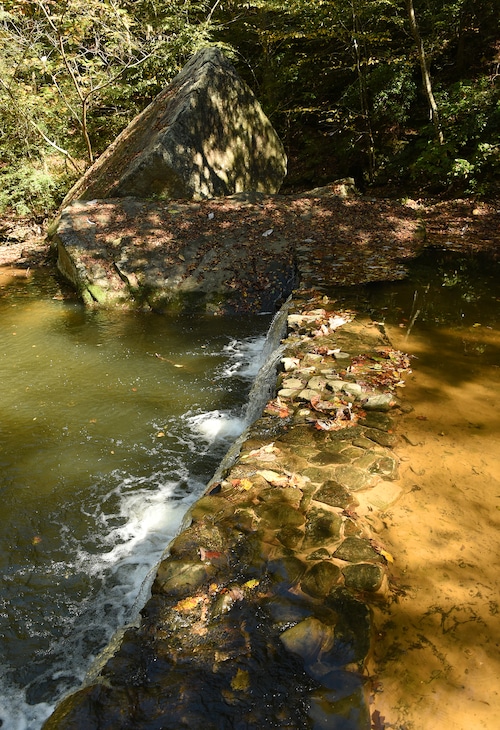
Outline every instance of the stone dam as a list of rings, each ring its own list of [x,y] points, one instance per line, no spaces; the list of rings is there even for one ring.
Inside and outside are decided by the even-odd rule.
[[[297,293],[285,306],[287,325],[280,349],[276,388],[258,418],[252,423],[199,500],[189,510],[181,532],[168,547],[157,569],[149,598],[136,625],[125,628],[80,689],[63,700],[43,726],[47,730],[131,728],[149,730],[155,728],[343,728],[369,730],[371,723],[367,699],[369,681],[364,667],[372,643],[370,606],[386,601],[392,557],[379,541],[380,513],[399,497],[398,462],[392,451],[399,414],[406,410],[397,395],[410,361],[405,354],[393,349],[378,324],[355,312],[336,309],[334,300],[313,291]]]

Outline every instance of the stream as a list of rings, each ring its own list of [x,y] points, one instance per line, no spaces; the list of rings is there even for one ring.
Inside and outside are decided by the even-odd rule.
[[[2,387],[0,430],[0,489],[2,512],[0,527],[0,727],[10,730],[38,729],[62,694],[79,685],[92,662],[120,626],[133,620],[145,599],[153,567],[178,528],[189,505],[202,492],[230,444],[245,426],[245,406],[252,383],[262,361],[264,340],[271,318],[263,316],[225,320],[163,317],[147,313],[87,311],[77,302],[62,299],[57,282],[45,272],[36,272],[30,277],[13,278],[0,291],[0,380]]]
[[[0,375],[2,387],[0,434],[0,490],[2,509],[0,534],[0,727],[10,730],[38,730],[60,696],[80,684],[88,668],[119,626],[134,619],[146,597],[151,572],[190,504],[202,492],[227,449],[245,426],[245,407],[252,383],[264,358],[263,345],[271,317],[199,320],[134,313],[88,311],[73,301],[62,299],[55,279],[37,271],[32,277],[14,279],[0,290]],[[413,263],[408,280],[328,292],[342,304],[367,312],[386,329],[394,345],[414,357],[414,371],[407,383],[407,397],[414,410],[405,418],[410,441],[401,445],[403,498],[388,515],[382,538],[396,558],[395,571],[402,598],[390,614],[374,615],[381,637],[373,671],[385,688],[375,704],[389,721],[430,728],[410,706],[419,702],[437,712],[423,688],[434,686],[417,672],[438,672],[430,657],[424,661],[415,648],[422,637],[443,656],[472,650],[459,633],[455,644],[443,646],[424,621],[435,614],[448,579],[456,588],[467,572],[462,568],[458,578],[450,567],[460,551],[473,577],[489,587],[489,598],[475,628],[477,643],[489,644],[498,588],[491,576],[481,572],[480,558],[467,557],[465,532],[476,530],[481,520],[489,551],[498,551],[498,498],[500,482],[497,439],[500,386],[500,299],[498,262],[432,250]],[[436,597],[429,588],[434,544],[445,522],[448,530],[438,551],[446,566],[446,580],[436,567]],[[467,463],[467,470],[445,483],[442,471],[443,458],[452,464]],[[498,672],[497,652],[484,655],[483,671]],[[420,592],[427,597],[419,615],[409,616]],[[453,513],[452,500],[468,511],[468,521]],[[454,719],[440,724],[440,730],[461,728]],[[462,685],[474,691],[472,670]],[[489,526],[480,507],[493,510]],[[417,526],[405,520],[415,510]],[[471,614],[457,614],[457,626]],[[456,595],[456,605],[464,606],[464,596]],[[456,708],[456,699],[450,691],[448,703]],[[474,502],[469,503],[468,488],[474,491]],[[452,528],[461,533],[455,545]]]

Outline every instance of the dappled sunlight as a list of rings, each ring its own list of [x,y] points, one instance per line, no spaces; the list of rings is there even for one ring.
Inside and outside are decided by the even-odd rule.
[[[491,397],[491,385],[500,375],[500,332],[492,328],[467,328],[461,329],[441,328],[407,338],[401,330],[390,328],[391,340],[396,348],[410,353],[414,367],[418,374],[417,382],[413,386],[418,393],[420,403],[427,401],[435,402],[437,396],[446,404],[442,412],[437,415],[440,421],[453,423],[455,410],[459,408],[466,410],[471,423],[484,421],[490,424],[500,419],[498,409],[492,408]],[[492,411],[488,417],[484,416],[487,410]],[[436,374],[436,364],[440,366]]]

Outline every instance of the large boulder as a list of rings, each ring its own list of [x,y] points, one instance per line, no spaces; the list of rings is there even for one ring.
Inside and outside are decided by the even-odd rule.
[[[185,199],[200,199],[230,195],[241,191],[278,192],[286,172],[286,156],[281,142],[251,90],[238,76],[234,68],[217,48],[209,47],[197,53],[174,79],[143,112],[138,115],[68,193],[62,207],[77,199],[89,200],[131,196],[140,198]]]

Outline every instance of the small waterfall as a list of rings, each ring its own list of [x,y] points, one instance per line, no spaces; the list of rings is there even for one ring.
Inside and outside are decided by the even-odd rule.
[[[250,391],[244,417],[246,427],[250,426],[261,414],[264,407],[272,395],[276,381],[276,372],[284,347],[281,343],[286,334],[288,314],[291,301],[291,296],[275,315],[270,325],[266,338],[261,356],[262,364],[260,368]]]
[[[261,356],[262,364],[256,376],[248,397],[248,401],[243,415],[244,430],[231,446],[222,460],[216,472],[207,486],[207,491],[214,482],[220,481],[225,471],[230,468],[236,459],[245,440],[248,428],[255,420],[261,416],[263,409],[268,401],[272,396],[276,382],[277,368],[285,346],[280,343],[287,333],[287,322],[291,301],[291,295],[273,318],[268,331]]]

